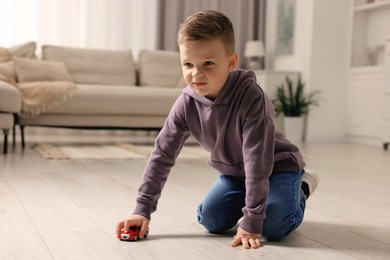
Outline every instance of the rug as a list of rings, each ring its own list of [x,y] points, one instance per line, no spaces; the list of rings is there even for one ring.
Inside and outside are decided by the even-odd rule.
[[[54,160],[90,159],[144,159],[148,158],[153,148],[153,145],[138,145],[126,143],[110,144],[98,144],[94,145],[86,144],[73,145],[51,144],[34,144],[31,148],[41,154],[44,158]],[[179,159],[206,159],[209,157],[209,153],[199,146],[184,146],[178,158]]]

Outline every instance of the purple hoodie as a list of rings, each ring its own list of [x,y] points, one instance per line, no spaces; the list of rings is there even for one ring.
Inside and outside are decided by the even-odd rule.
[[[245,206],[243,210],[244,216],[239,226],[250,233],[262,233],[265,214],[266,201],[269,190],[269,184],[268,179],[271,173],[297,170],[304,167],[302,157],[297,147],[289,142],[282,134],[275,130],[274,123],[274,108],[272,103],[257,84],[255,75],[252,71],[236,70],[231,72],[220,94],[212,101],[195,93],[190,87],[186,87],[173,106],[160,133],[156,139],[154,149],[146,166],[139,190],[136,207],[133,214],[142,215],[149,219],[157,207],[157,203],[169,173],[185,141],[191,133],[203,148],[210,152],[209,165],[222,174],[234,176],[245,180],[246,190]]]

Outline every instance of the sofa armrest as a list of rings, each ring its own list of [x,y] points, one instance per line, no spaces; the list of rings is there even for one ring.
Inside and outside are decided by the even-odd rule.
[[[19,113],[21,110],[22,102],[21,95],[18,89],[14,86],[4,81],[0,80],[0,111],[4,112],[13,113]]]

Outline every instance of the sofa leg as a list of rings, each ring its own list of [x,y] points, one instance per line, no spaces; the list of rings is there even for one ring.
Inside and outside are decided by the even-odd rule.
[[[26,148],[25,147],[25,144],[24,131],[25,126],[21,125],[20,126],[21,135],[21,139],[22,149]]]
[[[13,149],[15,149],[16,143],[16,129],[15,124],[12,129],[12,143]]]
[[[16,145],[16,125],[20,124],[19,123],[19,117],[17,113],[15,113],[13,114],[14,120],[14,124],[12,130],[12,135],[13,139],[12,141],[13,149],[15,149]]]
[[[3,154],[7,154],[8,142],[8,135],[9,129],[3,129],[4,135],[3,151]]]

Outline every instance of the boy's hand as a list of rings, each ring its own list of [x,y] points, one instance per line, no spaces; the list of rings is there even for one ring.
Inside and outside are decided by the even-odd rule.
[[[246,231],[239,227],[238,227],[236,235],[235,235],[231,244],[232,247],[236,247],[242,244],[245,249],[249,249],[251,248],[256,249],[260,247],[261,245],[261,235],[259,234],[251,233]]]
[[[144,237],[145,232],[148,230],[149,224],[150,221],[146,218],[144,216],[138,215],[132,215],[126,219],[116,224],[116,234],[119,239],[120,233],[120,232],[122,229],[127,230],[129,230],[129,227],[132,226],[137,226],[141,227],[139,235],[142,240]]]

